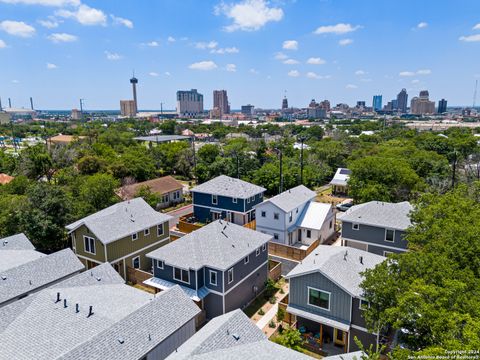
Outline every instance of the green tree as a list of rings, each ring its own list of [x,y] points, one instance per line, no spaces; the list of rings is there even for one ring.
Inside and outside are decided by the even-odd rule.
[[[86,178],[86,179],[80,187],[80,199],[85,205],[85,214],[92,213],[103,209],[115,203],[118,198],[115,193],[115,189],[119,186],[119,182],[110,175],[108,174],[96,174]]]
[[[53,173],[53,162],[49,154],[44,145],[41,144],[29,147],[28,147],[22,151],[19,161],[19,172],[24,175],[33,180],[37,180],[45,176],[49,181]]]
[[[301,346],[304,342],[300,332],[296,329],[290,327],[286,327],[283,331],[282,334],[275,338],[275,342],[279,343],[279,344],[291,349],[295,350],[300,351]]]

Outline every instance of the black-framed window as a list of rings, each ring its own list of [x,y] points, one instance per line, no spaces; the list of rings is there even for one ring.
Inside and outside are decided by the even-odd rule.
[[[311,288],[309,286],[308,291],[308,304],[314,306],[319,307],[325,310],[330,310],[330,293],[319,289]]]

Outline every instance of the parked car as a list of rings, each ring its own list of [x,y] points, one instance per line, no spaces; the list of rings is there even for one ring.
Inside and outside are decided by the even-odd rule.
[[[353,206],[353,201],[349,201],[351,202],[341,203],[337,205],[336,206],[337,210],[344,212],[346,211]]]

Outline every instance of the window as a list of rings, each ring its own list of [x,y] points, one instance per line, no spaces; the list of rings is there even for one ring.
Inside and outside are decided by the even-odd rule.
[[[311,230],[307,230],[306,233],[306,237],[310,239],[311,237]]]
[[[157,236],[161,236],[165,233],[164,232],[163,224],[159,224],[158,226],[157,224]]]
[[[95,247],[95,239],[90,237],[84,236],[84,248],[86,253],[96,254]]]
[[[256,251],[256,256],[259,256],[260,254],[260,248],[257,248]]]
[[[298,214],[298,208],[296,208],[296,214]]]
[[[252,202],[256,201],[255,200],[255,196],[252,196],[251,199]]]
[[[394,254],[394,252],[388,251],[384,251],[383,254],[383,256],[387,257],[389,255]]]
[[[279,219],[279,213],[274,213],[274,219],[277,220]]]
[[[355,230],[359,230],[359,224],[357,223],[352,223],[352,229]]]
[[[331,220],[330,219],[329,228],[331,229],[333,225],[333,221]]]
[[[216,195],[212,195],[212,203],[213,205],[217,205],[218,203],[218,196]]]
[[[266,211],[261,211],[261,217],[266,217]]]
[[[277,240],[279,239],[279,234],[278,233],[274,233],[274,239]]]
[[[330,311],[330,293],[328,292],[313,288],[308,287],[308,304],[314,306],[321,308],[325,310]]]
[[[291,211],[289,214],[289,222],[292,222],[293,218],[293,215]]]
[[[362,310],[367,309],[365,308],[370,307],[370,305],[368,301],[361,299],[360,300],[359,305],[359,309]]]
[[[170,195],[166,194],[162,196],[162,203],[168,203],[169,201],[169,196]]]
[[[135,233],[131,235],[132,241],[134,241],[138,239],[138,233]]]
[[[157,268],[160,269],[164,269],[164,262],[160,260],[158,260],[157,263]]]
[[[247,203],[250,203],[250,198],[247,198]]]
[[[150,233],[150,229],[148,228],[144,230],[144,236],[148,236]]]
[[[390,242],[394,242],[394,240],[395,230],[387,229],[385,231],[385,241]]]
[[[140,267],[140,257],[138,256],[132,259],[132,265],[134,269],[139,269]]]
[[[209,270],[210,284],[216,286],[217,284],[217,272],[215,271]]]
[[[266,251],[267,245],[266,243],[262,245],[262,251]]]
[[[244,264],[248,264],[249,262],[249,256],[246,256],[244,259]]]
[[[182,282],[189,283],[189,271],[184,269],[176,268],[173,269],[174,273],[174,279]]]
[[[178,190],[174,192],[173,195],[174,200],[176,200],[180,199],[180,190],[179,192]]]
[[[232,198],[232,202],[234,203],[237,203],[237,198]]]
[[[234,278],[233,272],[233,268],[232,268],[228,270],[228,283],[229,283],[233,282]]]

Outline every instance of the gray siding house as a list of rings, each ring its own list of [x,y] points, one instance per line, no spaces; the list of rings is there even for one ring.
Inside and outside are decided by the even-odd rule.
[[[365,347],[376,343],[376,335],[369,333],[362,315],[362,301],[362,291],[359,285],[362,280],[361,272],[373,267],[386,259],[384,257],[356,249],[337,246],[320,245],[317,249],[308,256],[286,276],[290,283],[290,288],[287,312],[295,316],[297,328],[304,332],[313,334],[322,350],[326,344],[332,344],[340,348],[345,352],[358,350],[354,340],[355,336],[360,339]]]
[[[222,220],[217,220],[164,246],[146,255],[153,260],[154,277],[143,282],[164,291],[176,285],[180,285],[187,295],[205,312],[208,319],[245,306],[256,297],[263,288],[268,276],[268,242],[272,237]]]
[[[407,250],[407,242],[404,238],[406,229],[411,226],[410,213],[413,209],[409,202],[391,203],[375,201],[353,206],[348,211],[338,218],[342,223],[342,241],[344,246],[352,247],[380,255],[385,256],[391,253],[400,253]]]

